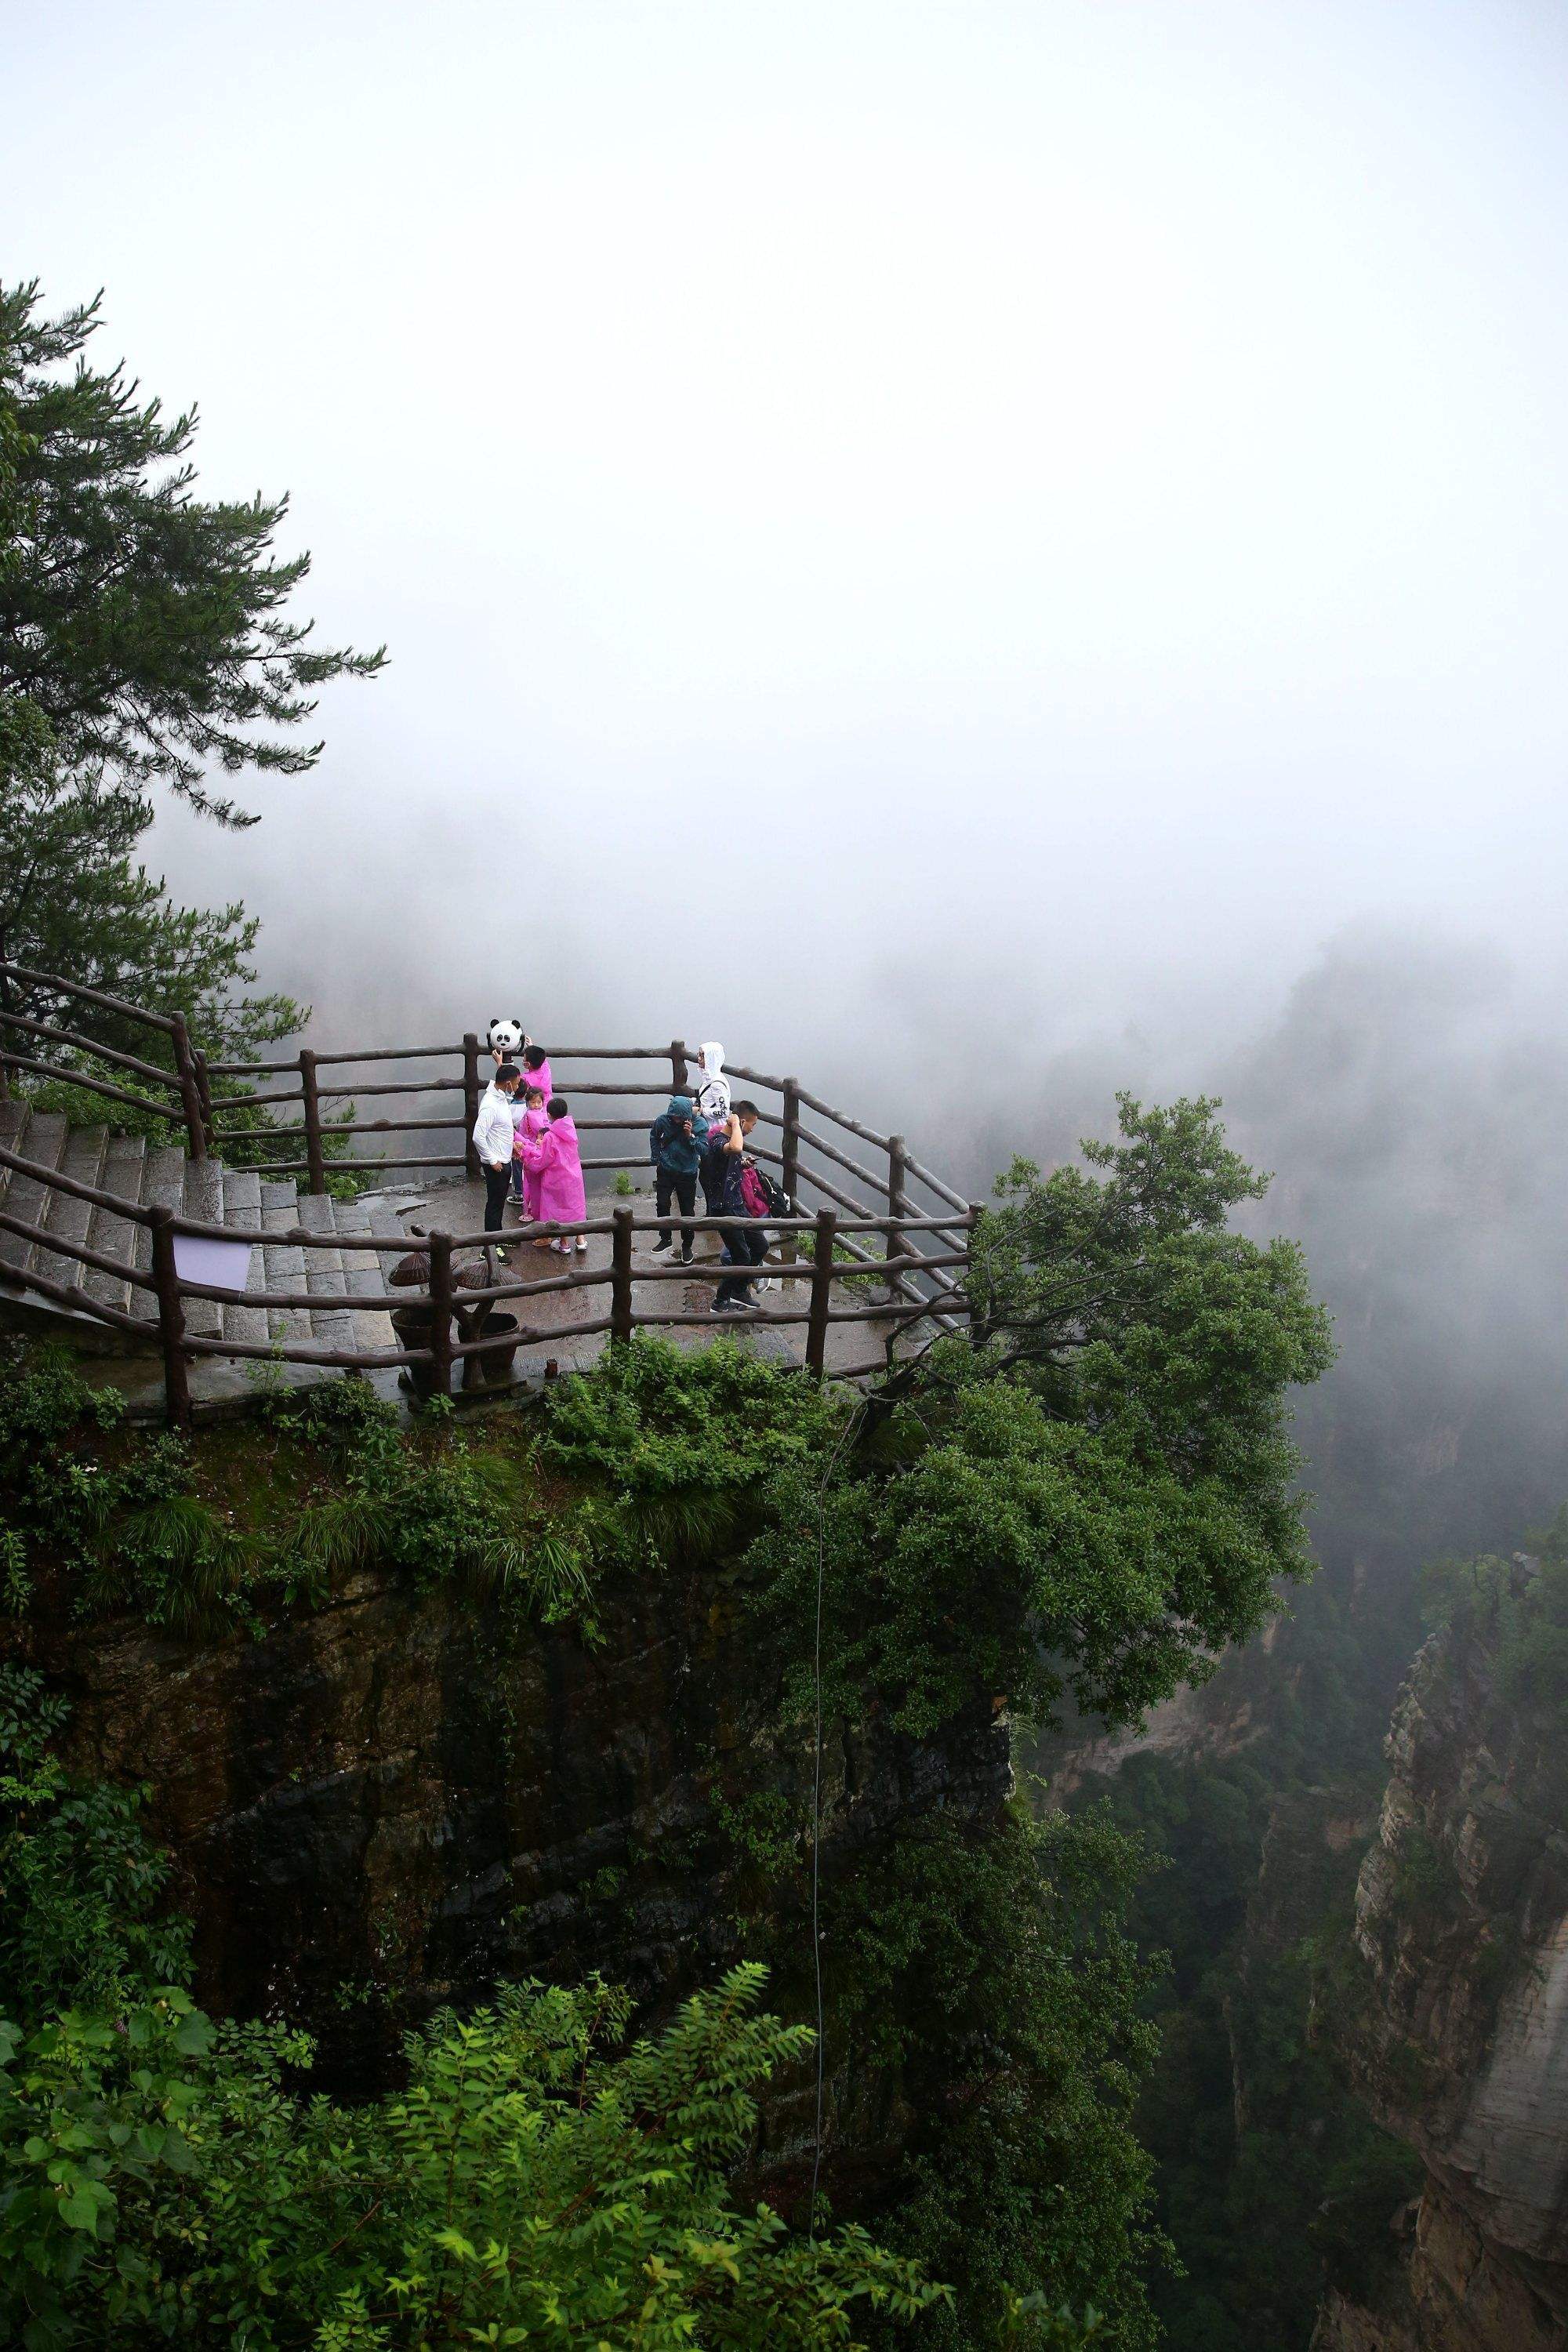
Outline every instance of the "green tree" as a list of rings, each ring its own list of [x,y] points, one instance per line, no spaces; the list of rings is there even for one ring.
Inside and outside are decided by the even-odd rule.
[[[310,2064],[309,2041],[280,2027],[215,2028],[180,1987],[157,1988],[114,2015],[68,2010],[26,2032],[0,2027],[0,2326],[28,2347],[195,2339],[322,2352],[549,2342],[571,2352],[636,2343],[649,2352],[851,2346],[858,2310],[910,2319],[941,2296],[915,2267],[852,2227],[815,2240],[791,2233],[765,2205],[741,2210],[726,2184],[755,2126],[755,2088],[779,2066],[798,2063],[810,2034],[754,2011],[765,1972],[743,1966],[685,2004],[658,2039],[626,2042],[627,1998],[597,1980],[572,1990],[519,1984],[464,2020],[447,2012],[405,2042],[409,2082],[401,2095],[357,2109],[292,2095],[286,2074]]]
[[[728,2184],[755,2130],[755,2091],[777,2068],[801,2066],[812,2037],[757,2011],[766,1972],[744,1965],[687,2001],[658,2038],[630,2040],[628,1997],[597,1979],[572,1990],[522,1983],[464,2020],[446,2012],[406,2039],[407,2083],[400,2094],[354,2109],[298,2093],[310,2042],[280,2024],[215,2025],[191,2000],[184,1929],[163,1910],[164,1863],[141,1830],[135,1794],[71,1782],[49,1750],[66,1713],[34,1674],[0,1668],[0,2338],[30,2347],[218,2340],[261,2352],[549,2342],[574,2352],[633,2342],[651,2352],[850,2346],[865,2314],[908,2319],[945,2298],[913,2265],[853,2228],[813,2240],[791,2233],[766,2206],[742,2210]]]
[[[251,1059],[266,1043],[297,1030],[309,1015],[285,994],[255,994],[252,954],[259,925],[237,904],[204,911],[174,905],[163,879],[134,860],[136,845],[153,820],[153,803],[133,786],[62,765],[43,714],[17,697],[0,701],[0,958],[185,1016],[194,1034],[215,1060]],[[99,1009],[88,1009],[46,984],[22,982],[0,975],[0,1003],[11,1012],[89,1031],[106,1044],[156,1056],[159,1042],[144,1029]],[[59,1061],[62,1049],[52,1048],[44,1058]]]
[[[288,604],[310,569],[308,553],[283,561],[272,552],[287,499],[207,502],[193,494],[195,408],[166,419],[158,400],[142,402],[121,362],[100,372],[81,356],[99,322],[97,300],[45,319],[37,281],[0,289],[0,696],[19,695],[45,716],[67,771],[132,787],[158,781],[226,825],[254,820],[211,783],[213,770],[301,772],[314,765],[322,745],[289,738],[313,712],[312,689],[340,676],[374,676],[385,656],[312,645],[312,624],[289,617]]]
[[[1121,1926],[1142,1853],[1100,1816],[1031,1818],[1017,1804],[980,1832],[940,1811],[910,1824],[830,1896],[824,1944],[829,1979],[827,2053],[854,2083],[895,2083],[905,2115],[901,2143],[872,2190],[873,2227],[954,2287],[954,2299],[927,2321],[923,2339],[940,2352],[1003,2340],[1028,2352],[1093,2343],[1110,2352],[1145,2352],[1155,2336],[1140,2273],[1163,2261],[1164,2241],[1149,2225],[1152,2168],[1131,2129],[1131,2100],[1156,2043],[1138,2008],[1149,1974]]]
[[[1090,1170],[1015,1167],[974,1237],[975,1344],[945,1339],[890,1382],[881,1433],[827,1483],[803,1470],[759,1547],[761,1615],[784,1622],[809,1619],[820,1566],[833,1634],[829,1661],[835,1705],[849,1706],[862,1680],[889,1696],[904,1728],[923,1733],[971,1704],[976,1684],[1042,1721],[1068,1688],[1081,1710],[1125,1721],[1206,1673],[1215,1653],[1254,1633],[1273,1607],[1276,1581],[1310,1571],[1287,1406],[1291,1386],[1318,1378],[1332,1357],[1325,1313],[1310,1300],[1300,1251],[1284,1240],[1260,1244],[1229,1229],[1227,1211],[1264,1187],[1226,1145],[1209,1101],[1147,1110],[1122,1097],[1120,1141],[1084,1146]]]
[[[16,2023],[37,2020],[50,2010],[81,2005],[107,2007],[140,1996],[148,1984],[184,1973],[188,1939],[184,1922],[167,1917],[163,1900],[169,1874],[165,1857],[147,1841],[141,1824],[142,1793],[100,1783],[81,1788],[71,1781],[50,1748],[70,1710],[62,1698],[46,1694],[40,1676],[29,1670],[0,1665],[0,2014]]]

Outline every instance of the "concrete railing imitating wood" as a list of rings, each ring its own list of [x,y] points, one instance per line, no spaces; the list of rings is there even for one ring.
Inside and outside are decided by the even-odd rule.
[[[179,1017],[149,1013],[102,992],[0,961],[0,992],[11,982],[79,1000],[167,1037],[174,1071],[0,1004],[0,1024],[163,1087],[167,1104],[0,1042],[0,1089],[8,1070],[43,1076],[167,1119],[197,1160],[234,1144],[279,1137],[278,1129],[223,1126],[226,1112],[299,1104],[306,1157],[262,1163],[268,1175],[305,1174],[312,1192],[325,1192],[331,1177],[434,1169],[479,1172],[470,1137],[481,1089],[481,1045],[473,1033],[453,1046],[389,1047],[208,1066]],[[186,1328],[185,1300],[306,1313],[321,1306],[319,1291],[229,1289],[183,1276],[176,1265],[175,1237],[257,1242],[260,1237],[118,1195],[0,1147],[0,1168],[149,1231],[145,1268],[8,1213],[0,1193],[0,1229],[153,1295],[170,1422],[189,1423],[191,1358],[257,1359],[351,1370],[422,1364],[435,1391],[449,1394],[454,1366],[497,1345],[480,1330],[489,1308],[565,1292],[607,1288],[609,1311],[521,1337],[554,1340],[604,1334],[622,1341],[635,1329],[708,1323],[708,1311],[651,1309],[635,1297],[643,1284],[716,1282],[731,1270],[715,1261],[633,1269],[636,1238],[670,1222],[619,1206],[608,1216],[531,1228],[536,1237],[610,1236],[611,1264],[522,1280],[454,1283],[453,1255],[495,1244],[495,1234],[410,1234],[407,1246],[429,1257],[426,1290],[356,1291],[343,1301],[354,1312],[390,1312],[428,1300],[433,1331],[426,1346],[385,1348],[328,1347],[287,1338],[260,1341],[195,1335]],[[752,1143],[754,1156],[780,1169],[783,1189],[798,1208],[804,1191],[822,1197],[816,1213],[763,1219],[781,1249],[766,1271],[787,1285],[807,1285],[805,1305],[769,1310],[769,1325],[805,1326],[805,1363],[822,1378],[831,1325],[873,1320],[891,1327],[882,1359],[837,1372],[854,1379],[885,1368],[897,1332],[924,1319],[953,1328],[969,1316],[964,1281],[977,1208],[912,1157],[900,1136],[883,1136],[785,1077],[731,1064],[728,1074],[750,1093],[778,1096],[778,1111],[758,1106],[761,1123],[778,1131],[780,1149]],[[458,1118],[322,1120],[322,1101],[431,1093],[461,1094],[462,1150],[447,1155],[329,1160],[328,1139],[457,1129]],[[689,1091],[688,1049],[680,1039],[660,1047],[551,1046],[552,1070],[577,1062],[668,1062],[669,1080],[572,1079],[570,1092],[626,1100]],[[91,1297],[81,1286],[32,1271],[13,1278],[56,1304],[146,1337],[151,1320]],[[266,1235],[268,1244],[388,1255],[402,1237],[298,1228]],[[323,1086],[321,1072],[390,1063],[458,1065],[452,1075]],[[802,1108],[886,1157],[884,1176],[802,1122]],[[288,1072],[299,1087],[228,1096],[214,1093],[214,1080],[269,1078]],[[578,1119],[584,1130],[646,1134],[647,1116]],[[636,1156],[586,1159],[586,1171],[647,1170],[646,1144]],[[844,1303],[845,1282],[885,1285],[881,1304]],[[822,1160],[870,1189],[870,1202],[843,1189],[816,1161]],[[705,1216],[678,1221],[711,1232],[735,1220]]]

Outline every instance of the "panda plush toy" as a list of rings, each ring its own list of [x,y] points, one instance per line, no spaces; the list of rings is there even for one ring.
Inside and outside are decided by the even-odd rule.
[[[522,1024],[517,1020],[492,1017],[489,1024],[488,1043],[491,1051],[504,1060],[512,1057],[527,1041]]]

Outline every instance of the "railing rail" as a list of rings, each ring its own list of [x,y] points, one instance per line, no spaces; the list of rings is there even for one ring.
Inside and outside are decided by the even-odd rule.
[[[190,1155],[197,1160],[206,1158],[211,1139],[208,1078],[203,1058],[195,1048],[184,1015],[153,1013],[110,993],[0,958],[0,1003],[13,1018],[20,1018],[9,998],[16,989],[41,990],[45,997],[66,996],[169,1039],[175,1065],[172,1073],[152,1065],[141,1065],[178,1095],[180,1108],[176,1115],[120,1089],[121,1098],[185,1127]],[[43,1074],[106,1096],[113,1092],[104,1081],[90,1081],[79,1070],[31,1064]],[[125,1058],[95,1040],[83,1039],[80,1047],[95,1058],[122,1066]],[[0,1094],[4,1091],[8,1068],[20,1060],[6,1048],[0,1048]]]
[[[121,1197],[0,1146],[0,1168],[146,1231],[142,1264],[107,1255],[62,1229],[26,1222],[0,1205],[0,1231],[28,1239],[46,1253],[151,1292],[155,1316],[132,1314],[38,1268],[5,1277],[114,1328],[157,1339],[163,1353],[168,1414],[178,1424],[190,1419],[189,1364],[195,1357],[227,1357],[345,1369],[422,1367],[422,1383],[448,1392],[455,1367],[497,1345],[477,1324],[495,1306],[607,1288],[609,1311],[519,1333],[520,1339],[553,1342],[605,1333],[618,1344],[635,1329],[707,1323],[708,1312],[639,1304],[638,1286],[674,1281],[705,1286],[725,1274],[719,1263],[633,1268],[636,1238],[664,1222],[626,1206],[567,1225],[536,1226],[537,1237],[610,1237],[610,1265],[511,1280],[454,1284],[453,1257],[494,1245],[494,1234],[394,1235],[295,1229],[255,1234]],[[110,995],[0,961],[0,988],[17,981],[139,1023],[172,1041],[173,1070],[0,1003],[0,1094],[8,1072],[44,1076],[161,1117],[183,1130],[193,1159],[229,1145],[300,1142],[303,1158],[263,1160],[263,1173],[303,1176],[318,1195],[338,1176],[478,1168],[470,1139],[484,1063],[476,1034],[444,1046],[388,1047],[206,1066],[177,1015],[152,1014]],[[766,1270],[787,1286],[768,1323],[805,1327],[805,1364],[819,1378],[826,1370],[826,1335],[835,1324],[882,1324],[884,1355],[875,1363],[835,1369],[852,1379],[886,1365],[899,1332],[921,1320],[957,1329],[969,1315],[964,1281],[976,1209],[910,1155],[901,1137],[882,1135],[787,1077],[729,1064],[737,1088],[779,1097],[758,1113],[781,1147],[752,1143],[754,1156],[778,1169],[799,1214],[763,1221],[777,1244]],[[345,1292],[330,1302],[353,1314],[429,1310],[428,1344],[346,1349],[286,1336],[259,1342],[190,1330],[184,1310],[190,1300],[279,1312],[318,1312],[329,1302],[318,1289],[230,1289],[180,1275],[174,1244],[182,1237],[387,1255],[416,1249],[429,1258],[426,1287]],[[690,1055],[680,1038],[665,1046],[547,1046],[557,1077],[572,1063],[668,1063],[670,1078],[651,1085],[639,1075],[567,1079],[571,1092],[626,1105],[688,1089]],[[451,1117],[322,1118],[328,1101],[459,1095]],[[7,1043],[8,1029],[163,1087],[167,1107],[81,1067],[47,1061]],[[331,1158],[349,1138],[442,1134],[462,1139],[458,1151]],[[646,1114],[584,1118],[584,1130],[645,1136]],[[301,1107],[301,1124],[289,1129],[225,1122],[283,1105]],[[647,1170],[646,1150],[584,1160],[588,1172]],[[224,1096],[212,1082],[286,1077],[299,1085]],[[886,1157],[885,1175],[821,1132],[826,1126]],[[843,1284],[878,1285],[886,1295],[875,1303],[844,1302]],[[401,1076],[356,1083],[336,1073],[400,1064]],[[733,1220],[697,1215],[679,1222],[713,1232]],[[865,1198],[826,1172],[831,1168],[865,1189]],[[452,1074],[416,1074],[434,1061]]]

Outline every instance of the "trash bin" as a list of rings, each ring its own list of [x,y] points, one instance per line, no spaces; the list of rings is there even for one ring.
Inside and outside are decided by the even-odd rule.
[[[504,1383],[510,1380],[514,1360],[521,1339],[518,1317],[493,1308],[486,1314],[481,1330],[476,1336],[489,1343],[463,1360],[463,1386],[465,1390],[481,1389]]]

